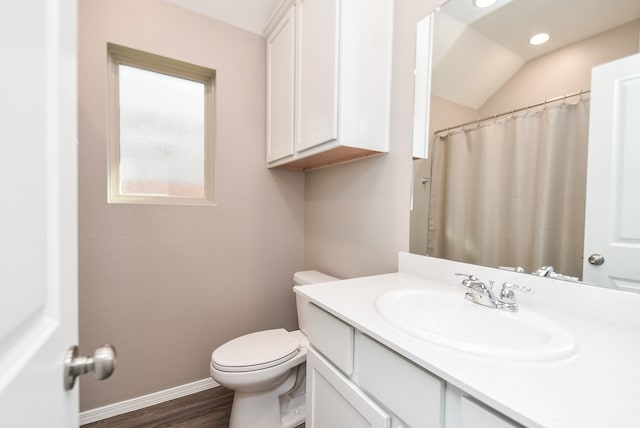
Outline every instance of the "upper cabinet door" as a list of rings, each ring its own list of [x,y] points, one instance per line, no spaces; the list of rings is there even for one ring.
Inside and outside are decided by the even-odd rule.
[[[300,151],[338,138],[338,84],[339,0],[302,0],[297,8],[297,30],[298,34],[297,55],[297,107],[295,150]]]
[[[292,5],[267,39],[267,100],[268,104],[267,113],[267,146],[266,154],[267,162],[275,161],[294,154],[294,133],[295,45],[295,11]]]

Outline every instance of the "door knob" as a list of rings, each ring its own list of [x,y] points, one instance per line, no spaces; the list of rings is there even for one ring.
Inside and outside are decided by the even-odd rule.
[[[599,254],[593,254],[589,256],[588,261],[590,264],[595,265],[602,265],[605,261],[605,257]]]
[[[71,346],[67,351],[64,363],[64,386],[66,390],[72,389],[75,383],[76,377],[93,371],[95,378],[101,380],[108,378],[115,370],[116,360],[116,349],[111,345],[106,344],[96,350],[92,357],[83,356],[79,356],[79,350],[78,346]]]

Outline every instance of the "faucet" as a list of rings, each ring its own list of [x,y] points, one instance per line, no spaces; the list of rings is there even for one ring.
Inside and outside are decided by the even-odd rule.
[[[538,269],[535,271],[531,273],[534,275],[544,277],[548,277],[553,276],[551,275],[555,273],[553,266],[543,266]]]
[[[515,298],[514,290],[521,291],[527,293],[533,293],[532,289],[509,282],[504,282],[501,291],[497,297],[493,291],[493,281],[489,281],[489,287],[475,275],[460,273],[454,275],[466,277],[462,281],[462,285],[467,288],[465,295],[466,299],[472,301],[477,304],[510,312],[518,312],[518,305]]]
[[[571,281],[578,281],[579,278],[555,272],[553,266],[542,266],[531,274],[543,277],[547,277]]]

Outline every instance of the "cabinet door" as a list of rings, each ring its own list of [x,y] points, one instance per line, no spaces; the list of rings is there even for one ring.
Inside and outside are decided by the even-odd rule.
[[[338,89],[339,0],[301,0],[297,8],[297,82],[296,133],[295,150],[300,151],[337,139]]]
[[[498,413],[487,408],[466,397],[461,397],[461,428],[516,428],[521,426],[512,422]]]
[[[267,131],[266,154],[267,163],[277,160],[293,154],[294,150],[294,103],[295,51],[295,17],[294,6],[292,6],[269,36],[267,40]]]
[[[522,426],[494,410],[487,407],[468,396],[460,390],[447,383],[446,388],[445,411],[445,428],[522,428]]]
[[[307,356],[307,427],[312,428],[334,428],[338,427],[361,428],[390,428],[390,416],[366,396],[334,367],[311,348],[309,348]]]

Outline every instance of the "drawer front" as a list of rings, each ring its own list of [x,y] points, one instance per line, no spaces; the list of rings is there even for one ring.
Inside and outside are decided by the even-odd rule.
[[[311,303],[308,308],[308,326],[307,330],[308,338],[312,346],[328,359],[338,368],[347,375],[352,375],[353,369],[354,328]]]
[[[356,337],[355,360],[358,384],[363,389],[391,412],[396,415],[412,428],[438,428],[443,427],[444,382],[408,360],[363,334],[358,333]]]

